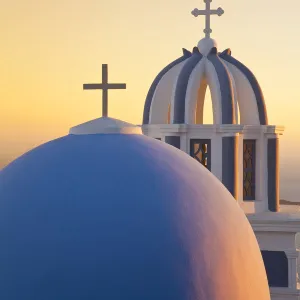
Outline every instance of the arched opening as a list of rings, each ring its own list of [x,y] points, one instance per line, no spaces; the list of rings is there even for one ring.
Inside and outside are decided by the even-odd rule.
[[[209,86],[208,86],[206,90],[206,92],[204,100],[203,120],[203,124],[212,124],[214,123],[213,118],[213,106],[211,96],[211,92]]]
[[[212,95],[210,87],[207,83],[206,79],[203,79],[198,90],[196,106],[195,112],[194,123],[197,124],[211,125],[215,123],[214,117],[217,117],[213,114],[216,113],[217,108],[213,106]],[[238,101],[236,101],[236,96],[235,94],[234,105],[236,112],[235,118],[236,120],[236,124],[240,124],[240,109],[238,103]]]
[[[201,83],[198,92],[198,96],[195,113],[195,124],[206,124],[204,125],[214,124],[213,115],[213,106],[210,87],[207,83],[207,82],[205,78]]]
[[[167,120],[166,124],[170,124],[171,116],[171,104],[169,104],[168,109]]]

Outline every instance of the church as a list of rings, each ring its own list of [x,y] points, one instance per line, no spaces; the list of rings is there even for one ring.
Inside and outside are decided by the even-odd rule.
[[[195,17],[203,14],[206,18],[205,36],[191,52],[183,48],[183,54],[164,68],[153,81],[146,98],[143,117],[143,132],[147,135],[167,143],[187,153],[217,177],[231,193],[245,213],[252,226],[259,244],[266,268],[272,299],[300,299],[300,291],[298,285],[298,270],[300,215],[296,206],[280,206],[279,189],[279,152],[280,138],[285,130],[283,126],[272,125],[268,123],[267,109],[262,90],[256,78],[249,68],[233,56],[231,49],[219,50],[216,41],[211,38],[210,17],[213,13],[220,16],[225,12],[220,8],[214,10],[210,9],[211,1],[205,0],[206,10],[195,9],[192,13]],[[205,95],[210,89],[213,112],[213,125],[203,125],[203,115]]]
[[[184,49],[182,55],[160,71],[150,87],[145,101],[142,125],[135,125],[108,117],[108,89],[126,89],[126,84],[108,83],[108,65],[102,66],[102,84],[84,84],[84,90],[101,89],[103,97],[101,118],[72,127],[67,135],[42,145],[24,154],[0,171],[0,235],[2,243],[0,249],[0,298],[6,300],[83,300],[142,300],[299,300],[298,268],[300,213],[288,206],[279,204],[279,140],[284,131],[283,127],[268,124],[267,109],[261,87],[250,69],[233,57],[230,49],[219,51],[216,41],[211,38],[210,15],[222,16],[223,8],[211,9],[211,0],[205,0],[206,10],[195,9],[191,13],[196,17],[202,14],[206,19],[205,36],[192,51]],[[211,94],[213,109],[213,124],[203,125],[204,99],[209,88]]]

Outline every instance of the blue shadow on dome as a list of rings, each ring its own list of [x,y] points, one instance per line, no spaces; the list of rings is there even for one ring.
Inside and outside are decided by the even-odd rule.
[[[190,174],[190,169],[179,162],[173,165],[183,155],[195,167],[194,161],[180,151],[156,140],[140,135],[69,135],[43,145],[22,156],[0,172],[0,233],[2,244],[0,248],[0,299],[11,300],[65,300],[69,299],[142,300],[189,300],[189,295],[195,292],[188,249],[177,230],[177,222],[193,231],[189,221],[179,221],[182,197],[193,199],[195,191],[186,184],[181,185],[183,178],[190,175],[180,175],[181,169],[186,174]]]
[[[181,151],[157,140],[141,135],[107,134],[70,135],[47,143],[29,152],[16,160],[0,172],[0,299],[9,300],[154,300],[214,300],[225,299],[229,292],[237,296],[231,300],[245,299],[241,295],[257,282],[267,290],[267,282],[260,281],[265,273],[258,246],[250,226],[244,214],[226,188],[203,166]],[[256,266],[255,273],[242,271],[250,264]],[[239,263],[227,263],[224,253]],[[224,278],[219,269],[225,269],[231,276]],[[235,289],[237,282],[231,279],[239,279],[239,289]]]

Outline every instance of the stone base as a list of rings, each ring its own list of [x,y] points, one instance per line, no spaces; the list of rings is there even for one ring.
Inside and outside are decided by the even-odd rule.
[[[300,232],[300,215],[299,211],[291,208],[288,209],[284,208],[283,212],[275,213],[269,212],[258,214],[253,214],[247,215],[254,231],[260,247],[261,251],[280,252],[284,252],[286,256],[288,265],[287,268],[283,268],[279,274],[282,275],[288,270],[288,274],[285,275],[288,277],[288,287],[272,287],[270,288],[272,300],[300,300],[300,287],[298,283],[298,262],[299,252],[297,240],[297,233]],[[274,263],[278,265],[283,266],[279,260],[275,260]],[[276,274],[273,269],[273,274]]]
[[[270,288],[271,294],[271,299],[274,300],[300,300],[300,291],[299,289],[285,288],[277,288],[273,287],[275,288]]]

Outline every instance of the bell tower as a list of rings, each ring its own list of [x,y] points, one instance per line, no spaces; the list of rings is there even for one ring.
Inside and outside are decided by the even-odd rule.
[[[272,300],[300,300],[298,268],[300,270],[298,262],[300,239],[300,213],[284,205],[280,207],[279,194],[279,154],[280,138],[283,134],[284,126],[269,125],[263,92],[256,78],[249,68],[232,56],[230,48],[219,53],[216,41],[211,38],[210,16],[214,14],[221,15],[225,12],[220,8],[214,10],[210,9],[210,0],[205,0],[207,10],[196,9],[192,12],[194,16],[204,15],[206,19],[205,36],[191,52],[183,48],[183,54],[164,68],[156,77],[150,88],[145,101],[142,127],[144,134],[168,143],[190,155],[216,176],[234,197],[245,213],[254,231],[259,244],[267,273]],[[206,92],[210,88],[213,113],[213,124],[203,124],[204,103]]]
[[[268,125],[267,113],[263,94],[259,84],[252,72],[244,65],[233,57],[229,48],[222,52],[218,52],[216,42],[209,38],[205,38],[190,52],[184,49],[183,55],[161,71],[154,81],[147,95],[144,111],[143,130],[145,134],[168,143],[187,153],[208,169],[227,187],[246,213],[256,213],[269,211],[276,212],[280,211],[279,198],[279,139],[285,129],[280,126]],[[203,112],[205,96],[208,88],[210,89],[213,108],[213,125],[203,124]]]

